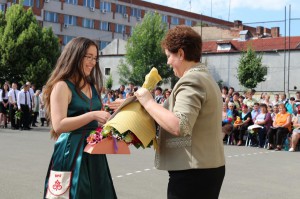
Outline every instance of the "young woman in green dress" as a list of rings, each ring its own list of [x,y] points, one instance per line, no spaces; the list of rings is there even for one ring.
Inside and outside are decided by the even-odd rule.
[[[102,111],[102,106],[101,99],[99,95],[101,90],[103,80],[98,61],[98,47],[94,42],[86,38],[79,37],[72,40],[65,46],[47,83],[43,95],[46,109],[50,120],[52,124],[51,135],[56,141],[53,154],[49,166],[45,183],[45,189],[44,198],[47,193],[50,170],[59,171],[72,171],[69,199],[96,199],[100,198],[107,199],[112,199],[117,198],[113,184],[107,160],[105,155],[91,155],[82,151],[87,144],[86,139],[90,131],[105,123],[110,116],[108,112]]]

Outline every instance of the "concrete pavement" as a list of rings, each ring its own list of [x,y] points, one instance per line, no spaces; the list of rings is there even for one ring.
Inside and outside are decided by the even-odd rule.
[[[300,196],[299,181],[300,171],[300,152],[291,153],[283,151],[279,152],[269,151],[262,149],[240,146],[225,146],[226,162],[226,174],[220,196],[221,199],[298,199]],[[49,128],[45,127],[37,127],[29,131],[22,131],[6,129],[0,129],[0,199],[35,199],[42,198],[44,180],[51,155],[53,151],[54,141],[50,140]],[[166,198],[168,175],[166,171],[160,171],[153,168],[154,153],[153,149],[136,149],[131,147],[132,155],[107,155],[109,164],[117,194],[119,199],[162,199]]]

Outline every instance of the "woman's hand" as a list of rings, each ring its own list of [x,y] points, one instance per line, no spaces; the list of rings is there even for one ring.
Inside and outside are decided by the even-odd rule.
[[[108,105],[110,109],[116,110],[125,100],[126,99],[116,99],[116,100],[107,104]]]
[[[135,95],[139,101],[144,107],[147,106],[148,103],[154,101],[154,100],[151,94],[148,90],[144,88],[141,88],[135,92]]]
[[[102,125],[106,123],[110,116],[111,116],[109,112],[103,111],[95,111],[93,112],[94,114],[94,120],[98,121],[99,124]]]

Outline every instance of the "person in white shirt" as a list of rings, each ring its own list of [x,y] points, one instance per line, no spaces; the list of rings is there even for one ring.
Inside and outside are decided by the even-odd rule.
[[[277,105],[281,103],[279,99],[279,94],[274,94],[274,101],[272,101],[272,105],[275,106],[273,105]]]
[[[21,126],[20,130],[30,130],[31,128],[29,127],[30,123],[30,119],[31,115],[30,114],[31,106],[29,90],[29,86],[25,84],[23,87],[23,88],[19,93],[17,100],[18,108],[22,113],[21,116]]]
[[[20,91],[17,88],[17,83],[13,82],[15,83],[12,83],[12,87],[10,91],[8,92],[9,104],[9,115],[11,123],[11,129],[14,130],[19,128],[20,120],[15,118],[15,114],[18,109],[17,101],[17,97]]]

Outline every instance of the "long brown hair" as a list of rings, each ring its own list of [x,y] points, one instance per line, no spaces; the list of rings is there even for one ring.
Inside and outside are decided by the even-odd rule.
[[[47,114],[47,118],[51,123],[51,116],[50,97],[52,90],[54,86],[57,82],[66,80],[71,79],[75,85],[76,91],[82,97],[81,90],[88,84],[94,84],[96,88],[99,95],[100,95],[103,84],[103,78],[98,61],[92,70],[90,75],[86,76],[82,67],[84,57],[87,53],[87,49],[91,46],[95,46],[97,48],[97,52],[99,52],[97,44],[91,40],[83,37],[79,37],[71,40],[64,48],[60,56],[57,61],[56,65],[47,82],[45,88],[43,92],[43,97]],[[59,135],[51,128],[51,138],[57,139]]]

